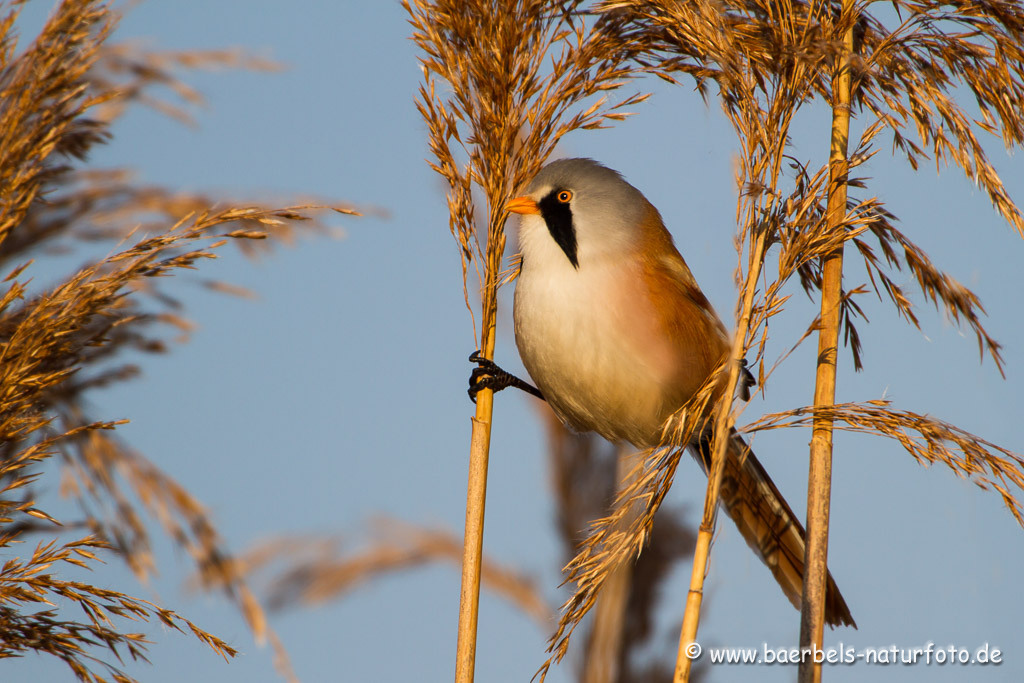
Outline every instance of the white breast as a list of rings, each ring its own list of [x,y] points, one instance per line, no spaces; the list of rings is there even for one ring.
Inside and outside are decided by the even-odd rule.
[[[521,240],[524,256],[521,274],[516,283],[514,314],[516,341],[524,365],[558,416],[577,431],[595,431],[611,441],[626,440],[641,448],[658,442],[665,413],[672,407],[663,402],[665,373],[653,350],[659,345],[650,338],[657,333],[653,310],[645,292],[638,282],[628,258],[583,259],[577,271],[547,233],[542,221],[537,226],[524,219]]]

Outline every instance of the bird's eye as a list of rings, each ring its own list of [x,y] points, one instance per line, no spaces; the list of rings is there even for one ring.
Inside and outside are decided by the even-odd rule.
[[[567,190],[562,190],[557,194],[557,198],[559,202],[564,203],[569,203],[573,196],[571,192]]]

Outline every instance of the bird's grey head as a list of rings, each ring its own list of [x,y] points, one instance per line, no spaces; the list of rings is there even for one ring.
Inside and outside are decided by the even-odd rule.
[[[571,158],[554,161],[545,166],[528,186],[526,194],[536,202],[550,238],[558,245],[575,269],[590,258],[618,254],[634,245],[640,236],[640,227],[654,209],[640,191],[625,181],[619,173],[590,159],[582,158]]]

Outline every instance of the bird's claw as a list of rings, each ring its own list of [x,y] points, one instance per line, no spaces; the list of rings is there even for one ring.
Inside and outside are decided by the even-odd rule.
[[[497,374],[503,372],[493,361],[483,356],[479,350],[472,353],[469,357],[469,361],[479,365],[472,370],[469,381],[468,395],[475,404],[478,392],[486,387],[494,391],[499,389],[495,386],[500,383],[495,379]]]
[[[539,398],[543,399],[541,392],[536,388],[502,369],[490,359],[484,357],[478,349],[468,357],[470,362],[477,363],[478,367],[474,368],[470,374],[468,393],[472,401],[476,404],[476,397],[480,390],[487,389],[496,392],[510,386],[518,388]]]
[[[742,401],[749,401],[751,396],[751,391],[757,384],[755,377],[748,368],[748,363],[746,358],[740,358],[741,373],[738,392]]]

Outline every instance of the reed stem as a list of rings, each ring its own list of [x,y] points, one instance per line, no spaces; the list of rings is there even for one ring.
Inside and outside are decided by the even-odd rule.
[[[828,533],[829,529],[832,459],[832,418],[815,416],[813,425],[810,452],[806,530],[805,563],[801,614],[800,643],[801,651],[822,649],[826,600]],[[851,84],[850,57],[853,47],[853,24],[850,23],[843,40],[844,48],[839,58],[833,82],[833,117],[830,150],[828,221],[830,231],[842,230],[847,201],[848,142],[850,123]],[[814,404],[815,408],[832,406],[835,401],[837,350],[841,313],[843,249],[841,245],[822,260],[822,293]],[[818,683],[821,679],[821,664],[812,657],[801,657],[798,679],[801,683]],[[853,11],[852,0],[843,0],[843,19]]]

